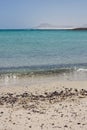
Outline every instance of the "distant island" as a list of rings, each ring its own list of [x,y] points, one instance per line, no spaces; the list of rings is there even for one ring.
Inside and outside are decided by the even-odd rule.
[[[48,23],[42,23],[39,25],[31,28],[32,30],[36,29],[37,30],[60,30],[58,29],[67,30],[80,30],[78,31],[83,30],[87,30],[87,27],[78,27],[70,26],[62,25],[64,26],[60,25],[62,26],[53,25]]]
[[[56,29],[54,30],[61,29],[72,29],[72,27],[70,26],[60,26],[54,25],[47,23],[42,23],[38,26],[32,27],[32,29],[36,29],[45,30],[43,29],[51,30]]]
[[[73,30],[87,30],[87,27],[80,27],[78,28],[73,28]]]

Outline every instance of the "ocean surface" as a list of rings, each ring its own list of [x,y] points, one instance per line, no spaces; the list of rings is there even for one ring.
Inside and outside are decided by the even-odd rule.
[[[4,76],[8,75],[8,77],[14,77],[20,76],[18,77],[25,76],[40,75],[65,74],[77,74],[77,78],[82,75],[86,80],[87,78],[87,31],[83,31],[65,30],[0,30],[0,75],[1,79]]]

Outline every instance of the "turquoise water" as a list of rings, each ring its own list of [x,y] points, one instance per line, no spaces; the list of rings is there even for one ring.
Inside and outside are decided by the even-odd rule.
[[[12,72],[21,73],[44,73],[48,72],[47,73],[53,72],[51,73],[65,72],[71,70],[86,70],[87,66],[87,31],[82,31],[62,30],[16,30],[0,30],[0,73],[14,73]]]

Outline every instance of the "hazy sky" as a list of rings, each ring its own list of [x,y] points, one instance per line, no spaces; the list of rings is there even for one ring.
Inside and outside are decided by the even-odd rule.
[[[27,28],[38,25],[41,23],[49,23],[55,25],[82,25],[87,24],[87,0],[0,0],[0,28]]]

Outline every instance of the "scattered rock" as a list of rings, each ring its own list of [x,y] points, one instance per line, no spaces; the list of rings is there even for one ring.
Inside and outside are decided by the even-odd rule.
[[[1,114],[5,113],[1,111],[0,114]]]
[[[79,125],[82,123],[77,123]]]
[[[69,127],[66,125],[64,125],[64,127]]]
[[[79,90],[70,88],[71,89],[67,88],[66,88],[60,91],[56,91],[48,93],[46,92],[43,94],[39,95],[26,92],[25,92],[22,94],[17,95],[12,93],[8,93],[0,97],[0,105],[10,105],[12,106],[16,104],[17,103],[20,107],[20,105],[25,109],[31,109],[36,107],[34,104],[34,102],[37,106],[38,104],[39,106],[40,102],[49,101],[49,103],[53,103],[62,101],[67,99],[67,98],[72,100],[70,101],[74,101],[76,99],[73,97],[84,98],[87,96],[87,90],[83,89]],[[28,105],[32,102],[33,103],[32,105]]]
[[[16,123],[13,123],[14,126]]]

